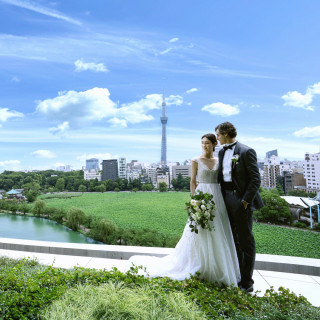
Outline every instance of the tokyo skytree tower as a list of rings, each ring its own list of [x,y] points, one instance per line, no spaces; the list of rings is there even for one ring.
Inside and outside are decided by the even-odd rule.
[[[164,89],[163,90],[163,94],[162,111],[162,115],[160,118],[162,125],[162,133],[161,152],[161,165],[164,169],[166,167],[167,163],[167,143],[166,130],[166,126],[168,119],[168,117],[166,117],[166,104],[165,100]]]

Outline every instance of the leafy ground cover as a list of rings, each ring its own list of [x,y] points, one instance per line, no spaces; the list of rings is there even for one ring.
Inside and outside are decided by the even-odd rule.
[[[149,312],[151,306],[155,311],[178,312],[185,315],[186,309],[190,311],[188,319],[269,319],[295,320],[302,319],[320,319],[320,308],[313,307],[303,296],[297,296],[286,289],[280,287],[278,293],[272,289],[267,291],[264,297],[248,294],[235,287],[219,287],[214,284],[194,277],[188,280],[176,281],[165,278],[150,279],[137,275],[137,270],[124,274],[115,269],[109,272],[80,268],[67,270],[44,266],[30,260],[13,260],[1,257],[0,262],[0,319],[65,319],[144,319],[141,315]],[[87,307],[86,312],[92,311],[93,317],[83,318],[76,310],[83,305]],[[132,307],[139,301],[140,311]],[[153,315],[146,319],[162,319]],[[187,319],[184,317],[172,317],[169,319]],[[70,315],[60,313],[68,309]],[[108,299],[102,299],[105,294],[109,295]],[[101,295],[100,299],[91,299]],[[112,318],[107,312],[113,312]],[[119,301],[115,306],[114,301]],[[108,305],[113,308],[106,308]]]
[[[139,192],[135,193],[127,192],[119,193],[105,193],[89,194],[85,193],[80,197],[58,198],[51,198],[47,196],[42,196],[48,207],[54,207],[68,209],[72,207],[80,208],[88,215],[105,217],[116,223],[116,225],[122,228],[128,228],[141,229],[143,228],[156,230],[160,233],[167,235],[177,236],[181,235],[187,219],[187,214],[183,207],[185,203],[189,199],[189,193],[181,192],[160,193],[156,192]],[[254,223],[253,230],[255,236],[257,249],[258,253],[295,256],[314,258],[320,259],[320,233],[315,233],[303,230],[285,228],[266,224]]]

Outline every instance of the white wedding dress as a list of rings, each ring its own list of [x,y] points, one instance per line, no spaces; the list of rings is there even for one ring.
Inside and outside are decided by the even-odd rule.
[[[127,267],[127,271],[132,265],[145,267],[149,277],[167,277],[178,280],[182,280],[187,278],[199,271],[200,277],[209,281],[227,285],[236,285],[240,280],[240,274],[238,261],[229,220],[220,186],[217,182],[218,170],[218,162],[211,171],[201,159],[199,157],[192,159],[198,163],[198,168],[197,179],[199,183],[196,190],[212,194],[216,209],[214,221],[210,222],[214,225],[214,230],[210,231],[206,229],[199,228],[198,235],[191,231],[188,220],[181,238],[171,254],[161,258],[152,256],[133,256],[128,260]],[[139,269],[139,274],[144,274],[143,270]]]

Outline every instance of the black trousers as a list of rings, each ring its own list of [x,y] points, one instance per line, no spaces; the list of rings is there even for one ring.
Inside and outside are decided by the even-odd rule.
[[[256,250],[254,237],[252,231],[253,216],[253,212],[249,204],[246,210],[241,201],[242,200],[237,194],[234,190],[226,190],[222,189],[222,191],[228,213],[233,235],[238,257],[241,276],[241,285],[244,287],[248,287],[254,283],[252,278],[255,261]]]

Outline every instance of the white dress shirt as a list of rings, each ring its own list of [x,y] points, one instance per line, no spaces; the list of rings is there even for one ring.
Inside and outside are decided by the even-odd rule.
[[[232,168],[232,161],[231,159],[234,153],[235,145],[234,141],[232,144],[234,144],[232,148],[233,149],[229,149],[225,150],[223,161],[222,174],[223,172],[223,180],[226,182],[231,182],[232,180],[231,172]],[[229,144],[225,144],[225,146],[228,146]]]

